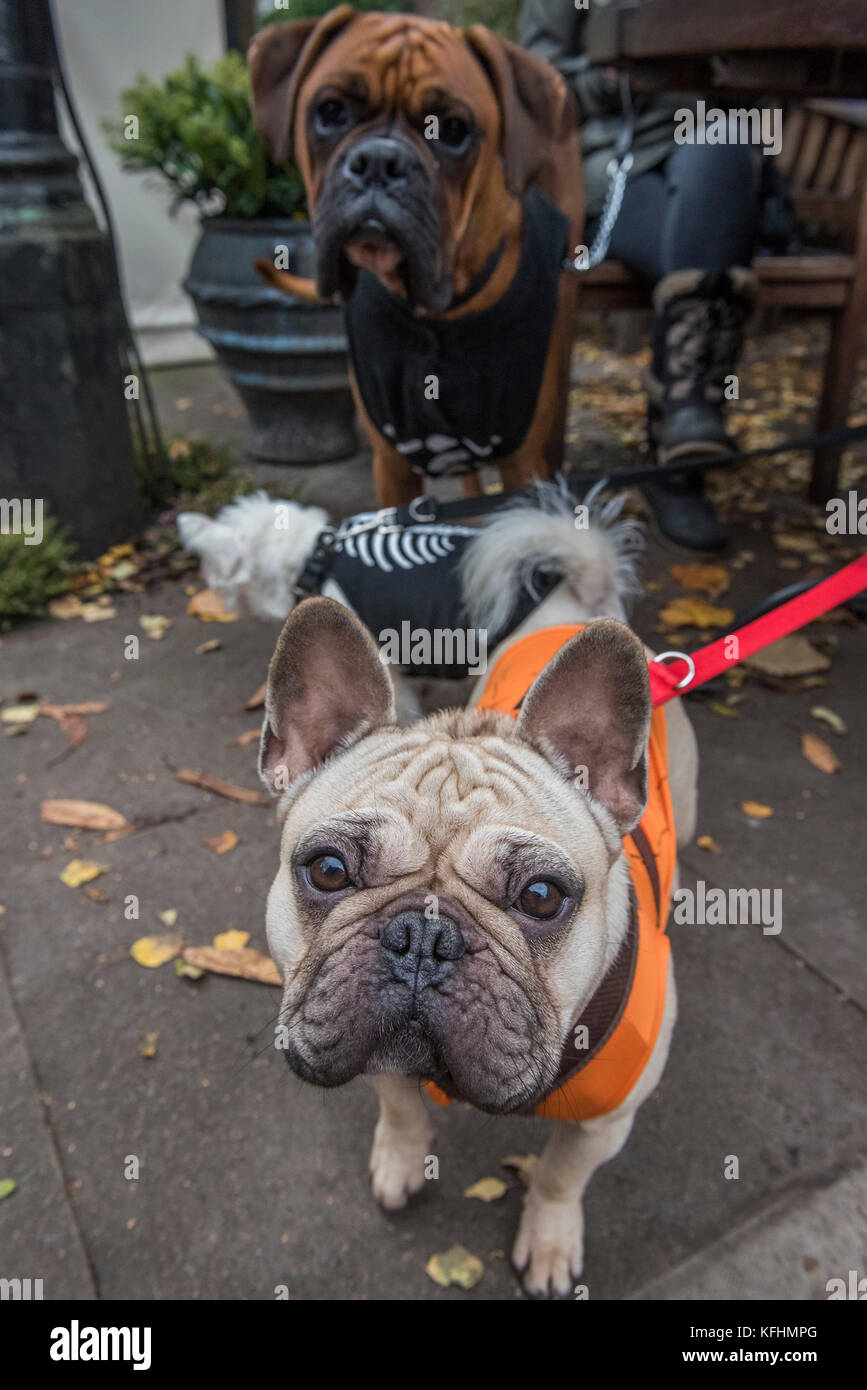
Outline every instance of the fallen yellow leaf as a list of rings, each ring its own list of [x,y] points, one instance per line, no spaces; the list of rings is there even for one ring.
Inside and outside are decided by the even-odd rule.
[[[212,589],[205,589],[194,595],[187,606],[187,613],[198,618],[203,621],[234,622],[239,618],[237,612],[231,612],[226,609],[224,601],[218,592]]]
[[[482,1277],[484,1270],[483,1262],[461,1245],[454,1245],[447,1251],[431,1256],[426,1266],[426,1272],[431,1279],[443,1288],[455,1283],[466,1290],[474,1287]]]
[[[659,615],[660,621],[667,626],[689,626],[703,629],[728,626],[734,618],[733,610],[726,608],[717,608],[701,599],[682,597],[670,601]]]
[[[24,725],[33,722],[39,713],[39,704],[30,704],[9,707],[0,712],[0,721],[12,725]]]
[[[156,1055],[158,1038],[158,1033],[154,1032],[149,1032],[142,1035],[141,1042],[139,1049],[140,1056],[147,1059],[151,1059]]]
[[[802,634],[792,634],[781,639],[764,649],[745,659],[745,664],[751,668],[773,676],[785,677],[803,675],[828,669],[831,664],[830,659],[820,652]]]
[[[476,1198],[487,1203],[501,1198],[507,1191],[507,1186],[501,1179],[494,1177],[487,1177],[479,1180],[464,1191],[464,1196],[468,1198]]]
[[[827,724],[837,735],[842,736],[847,734],[847,726],[842,717],[827,707],[819,706],[811,708],[810,712],[811,716],[818,720]]]
[[[806,760],[819,770],[828,774],[832,774],[840,770],[841,764],[832,750],[825,742],[810,732],[803,732],[801,738],[802,753]]]
[[[238,836],[234,831],[227,829],[216,835],[205,839],[202,844],[217,854],[221,855],[232,850],[238,843]]]
[[[707,594],[710,598],[717,598],[729,587],[731,580],[729,572],[722,566],[718,565],[696,563],[684,565],[675,565],[670,567],[671,576],[684,588]]]
[[[530,1179],[534,1168],[538,1161],[538,1155],[531,1153],[524,1155],[511,1155],[501,1159],[501,1165],[516,1172],[524,1186],[529,1186]]]
[[[758,802],[752,801],[746,801],[741,804],[741,808],[744,813],[753,818],[760,819],[768,818],[774,814],[773,808]]]
[[[149,968],[156,968],[173,959],[180,954],[182,946],[182,937],[178,932],[160,935],[143,937],[134,942],[130,949],[130,953],[139,965]]]
[[[711,835],[702,835],[697,838],[697,846],[708,852],[720,854],[722,852]]]
[[[250,938],[249,932],[230,929],[214,937],[213,945],[216,949],[229,951],[234,950],[239,950],[245,947]]]
[[[60,874],[61,881],[68,886],[77,887],[94,879],[107,871],[105,867],[91,861],[80,859],[72,859]]]
[[[172,620],[163,615],[155,614],[142,614],[139,620],[141,626],[151,640],[162,640],[165,633],[172,625]]]
[[[160,921],[167,927],[174,927],[177,921],[178,913],[177,909],[171,908],[159,912],[158,915]]]

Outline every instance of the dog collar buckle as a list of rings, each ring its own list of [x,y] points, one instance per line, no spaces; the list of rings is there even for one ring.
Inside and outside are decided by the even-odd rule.
[[[685,661],[689,668],[687,673],[677,684],[675,688],[679,690],[684,688],[694,680],[696,672],[695,663],[692,657],[688,654],[678,651],[667,651],[655,657],[653,662],[662,664],[669,660],[675,659]]]

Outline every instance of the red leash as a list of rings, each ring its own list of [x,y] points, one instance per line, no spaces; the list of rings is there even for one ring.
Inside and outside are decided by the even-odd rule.
[[[718,639],[689,656],[682,653],[668,652],[662,654],[649,664],[652,704],[657,707],[699,686],[781,638],[795,631],[854,596],[867,586],[867,555],[863,555],[810,589],[736,631]],[[662,664],[671,659],[671,665]]]

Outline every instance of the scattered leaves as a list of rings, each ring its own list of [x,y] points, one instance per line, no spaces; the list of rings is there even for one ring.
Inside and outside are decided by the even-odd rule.
[[[842,717],[827,707],[821,706],[812,707],[810,711],[811,716],[820,721],[825,723],[839,736],[843,736],[848,733],[847,726]]]
[[[447,1251],[432,1255],[425,1268],[428,1275],[434,1282],[443,1287],[455,1284],[465,1289],[473,1288],[482,1277],[484,1270],[483,1262],[461,1245],[454,1245]]]
[[[195,655],[207,654],[222,649],[222,643],[217,639],[210,639],[198,645],[195,649]]]
[[[81,600],[73,594],[69,594],[53,599],[48,604],[49,615],[59,619],[67,620],[81,616],[83,606]]]
[[[840,770],[841,764],[832,750],[826,743],[811,732],[803,732],[801,738],[801,744],[803,757],[821,772],[832,774]]]
[[[179,977],[197,980],[203,977],[206,973],[202,968],[195,966],[181,958],[175,959],[175,969],[176,973]]]
[[[109,901],[109,895],[104,892],[100,889],[93,886],[85,886],[83,891],[87,897],[96,902],[105,902]]]
[[[203,840],[203,845],[218,855],[222,855],[232,850],[238,843],[238,836],[234,831],[227,829],[216,835]]]
[[[223,797],[250,805],[265,806],[270,805],[270,799],[262,793],[249,790],[238,785],[200,772],[188,769],[180,769],[173,774],[177,780],[212,792]]]
[[[140,937],[130,948],[130,953],[138,964],[147,968],[156,968],[177,957],[182,950],[182,936],[178,933],[168,933],[160,935]]]
[[[703,600],[686,597],[680,597],[669,602],[659,615],[661,622],[667,626],[685,626],[703,629],[728,626],[735,616],[732,609],[715,607]]]
[[[184,961],[205,970],[246,979],[265,984],[280,986],[282,982],[276,966],[271,958],[254,948],[231,950],[221,950],[215,947],[202,946],[198,947],[185,947],[181,953]]]
[[[732,580],[728,570],[719,565],[695,563],[696,564],[676,565],[670,567],[670,572],[675,581],[684,588],[706,594],[711,598],[717,598],[728,589]]]
[[[157,914],[160,921],[167,927],[172,928],[176,925],[178,914],[177,908],[170,908],[161,911]]]
[[[0,711],[0,719],[4,723],[12,725],[25,725],[33,722],[39,713],[39,706],[34,704],[12,706]]]
[[[741,803],[741,810],[747,815],[755,819],[764,819],[768,818],[774,814],[773,808],[764,804],[753,801],[746,801]]]
[[[246,731],[230,741],[226,746],[246,746],[254,741],[258,741],[261,735],[261,725]]]
[[[711,835],[702,835],[697,838],[696,843],[698,847],[710,853],[718,854],[722,852],[720,848]]]
[[[713,702],[710,706],[711,712],[718,717],[740,719],[740,712],[736,709],[729,705],[718,702]]]
[[[187,606],[187,613],[198,618],[202,621],[233,622],[239,618],[237,612],[231,612],[226,609],[224,601],[220,594],[214,589],[205,589],[194,595]]]
[[[41,819],[46,823],[92,830],[109,830],[124,829],[130,824],[123,815],[105,804],[75,799],[54,799],[41,802]]]
[[[246,703],[244,707],[248,710],[253,710],[264,706],[267,687],[267,682],[263,682]]]
[[[508,1191],[507,1184],[497,1177],[486,1177],[479,1180],[464,1191],[464,1196],[468,1198],[476,1198],[486,1203],[498,1200]]]
[[[85,622],[93,623],[116,617],[116,609],[109,601],[99,601],[82,604],[80,615]]]
[[[139,1049],[139,1053],[142,1058],[151,1059],[155,1056],[157,1051],[158,1033],[154,1032],[149,1032],[142,1035]]]
[[[245,947],[250,938],[249,932],[235,929],[230,929],[215,936],[213,940],[213,946],[219,950],[239,950]]]
[[[745,659],[745,664],[752,669],[776,677],[798,676],[827,670],[831,664],[829,658],[815,648],[805,636],[796,633],[782,638],[768,647]]]
[[[142,614],[139,620],[142,628],[151,640],[162,640],[166,632],[172,625],[172,620],[163,615],[155,614]]]
[[[16,1190],[17,1185],[14,1179],[0,1179],[0,1201],[9,1196]]]
[[[538,1161],[538,1155],[532,1153],[524,1155],[509,1155],[501,1160],[501,1165],[516,1172],[524,1186],[529,1186],[532,1173]]]
[[[85,859],[72,859],[60,874],[61,881],[68,886],[77,887],[94,879],[107,871],[106,867]]]

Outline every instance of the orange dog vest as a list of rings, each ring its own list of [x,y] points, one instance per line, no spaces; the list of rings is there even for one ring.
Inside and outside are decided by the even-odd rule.
[[[631,921],[617,957],[576,1024],[563,1050],[556,1086],[533,1112],[544,1117],[582,1121],[610,1113],[625,1100],[646,1066],[655,1045],[665,1006],[669,942],[665,934],[676,855],[675,829],[668,779],[667,741],[664,709],[656,708],[652,714],[648,762],[649,803],[639,824],[623,841],[632,883]],[[534,679],[566,642],[583,629],[579,626],[557,626],[533,633],[512,645],[496,662],[477,708],[516,715]],[[433,1082],[425,1082],[433,1098],[442,1105],[451,1099]]]

